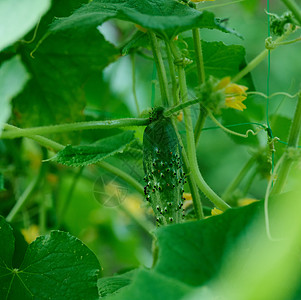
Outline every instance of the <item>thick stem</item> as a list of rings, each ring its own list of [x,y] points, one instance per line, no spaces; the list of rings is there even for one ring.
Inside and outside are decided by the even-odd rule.
[[[203,178],[200,172],[198,165],[196,154],[195,143],[194,138],[192,121],[190,108],[184,108],[184,113],[186,133],[187,143],[187,153],[192,175],[195,179],[197,184],[200,189],[208,198],[213,204],[219,208],[224,211],[230,207],[230,206],[221,199],[207,184]],[[186,79],[184,68],[182,65],[178,66],[179,73],[179,77],[180,89],[183,102],[186,102],[188,98],[188,94],[187,90]],[[176,61],[181,61],[181,55],[179,51],[175,45],[171,42],[171,49]]]
[[[301,131],[301,93],[300,91],[297,104],[293,120],[290,128],[290,132],[289,134],[287,150],[289,150],[289,148],[297,148]],[[277,179],[273,187],[271,195],[282,193],[281,192],[286,182],[291,167],[294,162],[294,160],[287,155],[287,151],[283,155],[283,160],[278,174]]]
[[[166,73],[165,69],[164,64],[160,50],[159,44],[156,36],[155,33],[149,30],[148,33],[150,40],[153,54],[155,63],[156,64],[159,82],[161,94],[162,102],[165,107],[169,106],[168,95],[168,85]]]
[[[197,28],[196,28],[192,30],[193,36],[195,53],[196,57],[196,61],[199,85],[200,87],[205,80],[205,73],[203,56],[202,47],[199,29]],[[200,111],[195,127],[194,132],[195,141],[197,145],[198,143],[202,129],[203,127],[207,116],[207,112],[201,104],[199,105]]]
[[[191,173],[190,169],[189,162],[183,143],[182,139],[176,126],[174,120],[172,120],[173,125],[179,141],[180,145],[182,148],[182,153],[184,168],[184,170],[187,175],[187,179],[191,194],[195,212],[196,216],[198,220],[204,219],[203,207],[202,206],[200,195],[198,191],[198,188],[195,180]]]
[[[205,74],[203,57],[201,41],[199,29],[197,28],[193,28],[195,29],[192,29],[194,45],[196,59],[196,63],[198,76],[199,85],[201,86],[201,85],[205,80]]]
[[[300,9],[294,0],[282,0],[282,1],[291,11],[299,23],[300,27],[301,25],[301,11]]]
[[[47,148],[53,151],[59,151],[66,147],[50,139],[37,135],[25,135],[24,137],[31,139],[37,142],[42,146]],[[22,129],[19,128],[8,124],[5,124],[5,129],[9,129],[18,130],[22,133]]]
[[[30,136],[41,134],[45,135],[55,133],[60,133],[65,132],[85,130],[94,129],[106,129],[123,127],[134,126],[145,126],[149,124],[149,118],[125,118],[127,119],[122,119],[102,121],[79,122],[75,123],[71,123],[56,125],[36,127],[16,130],[14,129],[4,131],[0,137],[4,139],[12,139],[20,137],[26,137],[33,138]],[[6,125],[3,127],[6,128]]]

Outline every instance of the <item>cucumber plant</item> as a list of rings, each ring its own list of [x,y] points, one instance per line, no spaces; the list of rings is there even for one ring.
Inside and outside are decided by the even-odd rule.
[[[301,28],[301,11],[295,0],[274,1],[273,8],[282,11],[281,1],[289,10],[280,16],[270,12],[267,0],[267,22],[262,19],[253,26],[243,26],[246,49],[238,42],[230,46],[224,42],[226,34],[233,40],[241,38],[240,33],[228,26],[259,1],[189,0],[86,0],[61,1],[56,0],[0,0],[0,300],[36,299],[137,300],[144,299],[167,300],[218,299],[248,300],[253,299],[301,299],[300,252],[301,237],[300,190],[293,188],[300,168],[301,98],[299,69],[294,73],[299,52],[293,48],[301,39],[295,34]],[[250,72],[268,57],[268,70],[263,63],[254,83]],[[259,54],[248,62],[245,56],[255,49],[254,37],[258,39]],[[270,51],[286,51],[286,44],[291,52],[282,52],[284,59],[270,59]],[[284,105],[274,104],[274,98],[280,95],[292,100]],[[131,94],[118,93],[114,90],[132,83]],[[152,107],[150,117],[139,113]],[[226,5],[236,5],[235,18],[231,16],[234,10]],[[114,86],[116,74],[123,82]],[[270,62],[277,72],[270,74]],[[293,95],[283,92],[289,86]],[[269,30],[257,27],[266,23]],[[117,63],[128,60],[131,65]],[[278,91],[270,96],[269,91],[274,89]],[[131,82],[126,81],[132,70]],[[221,13],[228,18],[215,17]],[[266,81],[261,78],[267,70]],[[130,71],[124,75],[120,70]]]

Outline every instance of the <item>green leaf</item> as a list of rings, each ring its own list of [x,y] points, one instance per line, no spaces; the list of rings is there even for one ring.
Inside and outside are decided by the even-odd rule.
[[[21,0],[23,1],[15,0],[2,0],[0,3],[0,51],[16,41],[26,34],[39,20],[44,13],[49,9],[50,5],[50,0]]]
[[[85,105],[85,94],[83,89],[83,85],[89,76],[94,73],[100,73],[104,67],[116,58],[117,51],[112,44],[111,46],[95,28],[83,36],[74,31],[66,31],[51,35],[45,40],[34,54],[34,58],[29,55],[32,49],[26,46],[22,50],[22,59],[27,65],[32,74],[32,78],[27,85],[22,94],[13,100],[16,123],[23,127],[29,127],[70,122],[81,120],[83,116],[82,112]]]
[[[261,204],[257,203],[249,206],[237,209],[231,209],[220,215],[202,221],[190,222],[159,228],[156,234],[158,239],[159,256],[155,271],[178,280],[189,285],[200,285],[209,280],[217,273],[221,266],[224,254],[230,249],[240,235],[245,231],[247,227],[261,208]]]
[[[122,47],[121,52],[123,56],[124,56],[128,54],[132,51],[136,49],[141,47],[146,48],[149,44],[149,39],[147,34],[143,32],[139,31],[137,31],[131,39]]]
[[[133,279],[133,283],[119,291],[119,293],[113,294],[111,296],[107,296],[106,299],[111,300],[126,300],[124,299],[139,300],[143,299],[146,300],[168,300],[166,299],[178,300],[182,299],[182,297],[190,292],[192,288],[185,284],[181,282],[165,276],[151,270],[140,269],[137,273]]]
[[[282,116],[278,114],[276,115],[277,114],[270,116],[270,121],[273,132],[273,135],[277,137],[281,140],[285,142],[289,141],[288,140],[288,137],[292,120],[284,116]]]
[[[75,13],[69,17],[56,20],[51,28],[52,31],[64,30],[72,28],[78,31],[89,28],[93,28],[112,18],[133,22],[145,28],[153,30],[158,34],[164,37],[171,38],[184,31],[197,27],[202,28],[217,29],[226,32],[232,32],[218,23],[214,17],[213,13],[205,11],[201,12],[179,2],[172,0],[141,0],[137,2],[136,0],[117,0],[113,1],[107,0],[95,0],[75,11]]]
[[[16,56],[11,59],[3,63],[0,68],[0,83],[1,81],[0,90],[0,108],[1,106],[0,115],[0,135],[3,128],[3,123],[6,123],[9,118],[11,114],[11,99],[21,92],[21,91],[29,78],[29,75],[21,61],[19,56]]]
[[[53,231],[48,235],[39,237],[32,243],[28,247],[23,261],[20,267],[16,268],[12,268],[12,258],[14,253],[15,241],[13,234],[13,230],[3,217],[0,217],[0,237],[1,241],[5,247],[0,247],[0,270],[1,284],[0,295],[1,299],[70,299],[98,299],[97,284],[97,277],[100,267],[95,255],[80,241],[76,238],[67,233],[59,231]]]
[[[123,152],[127,145],[134,141],[134,131],[125,131],[123,133],[102,139],[90,145],[74,146],[74,147],[69,145],[57,154],[56,158],[57,162],[63,164],[74,167],[81,166],[85,166],[90,164],[94,164],[117,153]]]
[[[222,42],[210,42],[202,41],[202,48],[205,71],[206,77],[213,76],[220,79],[224,77],[228,76],[232,77],[238,73],[240,69],[240,66],[244,60],[245,50],[243,46],[239,45],[227,45]],[[188,78],[188,82],[196,82],[197,76],[197,68],[195,63],[193,63],[186,68]],[[195,62],[196,59],[195,54],[192,38],[186,38],[185,41],[188,45],[191,51],[189,51],[189,58]]]
[[[102,298],[114,293],[119,292],[119,290],[128,285],[132,282],[132,277],[136,274],[137,270],[136,269],[131,271],[130,271],[120,275],[117,275],[110,277],[99,278],[97,285],[98,285],[98,290],[99,294]]]

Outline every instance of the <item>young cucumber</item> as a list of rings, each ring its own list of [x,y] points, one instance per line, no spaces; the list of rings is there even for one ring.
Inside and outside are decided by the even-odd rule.
[[[178,139],[170,119],[160,116],[158,120],[154,121],[145,128],[143,139],[143,160],[144,170],[146,174],[144,179],[146,183],[144,190],[145,195],[151,206],[155,214],[158,225],[161,225],[181,222],[182,218],[183,195],[184,189],[185,175],[183,171],[183,166],[181,154],[181,147],[179,144]]]

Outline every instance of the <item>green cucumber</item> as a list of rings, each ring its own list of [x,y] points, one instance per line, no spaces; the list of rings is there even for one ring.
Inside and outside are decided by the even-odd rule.
[[[155,214],[158,225],[162,225],[181,222],[183,217],[182,213],[184,185],[185,181],[185,174],[183,171],[183,165],[181,153],[181,148],[175,131],[170,119],[166,118],[161,115],[158,119],[149,124],[144,131],[143,142],[143,162],[145,174],[145,179],[146,185],[144,188],[146,199],[150,204]]]

